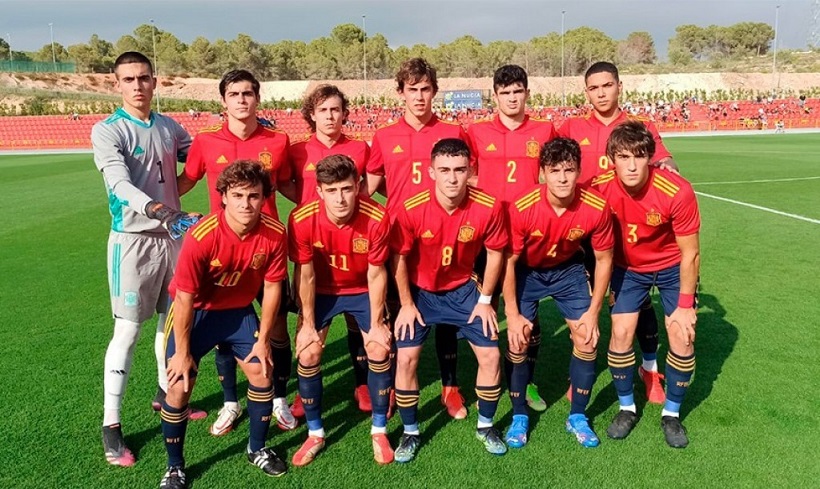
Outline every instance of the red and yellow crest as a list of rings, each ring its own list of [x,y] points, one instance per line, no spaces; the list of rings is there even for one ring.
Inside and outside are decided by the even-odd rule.
[[[570,241],[575,241],[579,239],[583,236],[584,236],[585,232],[583,229],[577,228],[573,228],[568,231],[567,239]]]
[[[369,243],[367,239],[363,238],[354,238],[352,242],[352,252],[357,253],[363,254],[368,252],[369,248]]]
[[[662,224],[662,219],[661,214],[653,210],[646,214],[646,221],[647,225],[652,226],[658,226]]]
[[[264,151],[259,153],[259,160],[262,164],[262,165],[265,170],[270,170],[272,166],[272,155],[269,151]]]
[[[468,226],[462,226],[459,230],[457,241],[465,243],[472,241],[474,237],[475,233],[475,228]]]
[[[261,268],[265,263],[267,256],[265,253],[257,253],[253,255],[251,265],[250,264],[251,269],[257,270]]]
[[[526,153],[527,157],[535,158],[539,156],[540,151],[540,147],[538,142],[534,140],[531,140],[526,143]]]

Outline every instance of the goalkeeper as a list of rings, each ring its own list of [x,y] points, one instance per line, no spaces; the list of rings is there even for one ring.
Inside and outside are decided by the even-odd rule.
[[[106,459],[111,465],[129,466],[135,464],[134,454],[125,446],[120,423],[120,409],[131,367],[134,349],[141,324],[152,317],[156,311],[159,315],[154,342],[159,384],[156,401],[161,404],[167,391],[163,328],[169,303],[168,290],[181,244],[180,238],[197,221],[198,216],[181,212],[176,177],[177,162],[185,161],[191,142],[190,135],[171,118],[152,112],[151,105],[156,82],[150,61],[140,53],[126,51],[115,60],[116,89],[122,94],[122,106],[113,114],[93,127],[92,137],[95,165],[104,178],[112,221],[108,244],[108,278],[114,325],[113,337],[106,351],[104,373],[104,410],[102,436]],[[192,412],[191,418],[203,417],[204,412]]]

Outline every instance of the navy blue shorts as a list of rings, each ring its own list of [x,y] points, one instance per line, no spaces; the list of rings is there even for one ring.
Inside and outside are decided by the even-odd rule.
[[[244,308],[221,310],[203,310],[195,309],[190,341],[190,352],[197,366],[204,356],[218,345],[222,348],[230,348],[234,357],[243,360],[249,355],[254,344],[257,340],[259,329],[259,321],[252,304]],[[170,359],[175,353],[175,342],[173,329],[166,331],[166,359]],[[169,322],[173,317],[173,307],[169,315]],[[253,358],[250,363],[258,363],[259,359]]]
[[[648,297],[653,286],[658,287],[665,316],[670,316],[677,307],[680,291],[680,268],[678,264],[657,272],[639,273],[615,266],[612,275],[610,289],[610,306],[612,314],[627,313],[635,313],[640,311],[641,305]]]
[[[371,312],[370,301],[368,292],[352,295],[339,295],[341,296],[316,294],[315,299],[314,311],[316,320],[316,329],[321,330],[329,326],[333,318],[338,315],[343,313],[347,313],[354,317],[361,331],[369,333],[371,325]]]
[[[420,346],[425,340],[434,324],[446,324],[456,326],[459,334],[468,340],[472,345],[480,347],[497,347],[498,339],[494,332],[490,338],[484,335],[481,319],[477,318],[471,323],[467,322],[479,298],[479,293],[476,282],[470,279],[466,283],[452,290],[443,292],[429,292],[413,286],[411,291],[414,302],[427,326],[422,327],[419,323],[415,322],[415,336],[413,340],[407,338],[395,340],[397,348]]]
[[[286,318],[288,313],[297,313],[298,309],[296,306],[295,295],[288,276],[282,282],[282,295],[279,308],[277,314],[277,316]],[[257,294],[256,299],[260,307],[262,304],[264,293],[264,281]]]
[[[575,260],[570,260],[555,267],[540,269],[533,269],[519,266],[516,271],[517,282],[516,287],[520,313],[530,321],[534,321],[537,316],[539,301],[548,297],[552,297],[563,317],[569,320],[578,320],[589,309],[591,302],[591,291],[587,273],[583,264]]]

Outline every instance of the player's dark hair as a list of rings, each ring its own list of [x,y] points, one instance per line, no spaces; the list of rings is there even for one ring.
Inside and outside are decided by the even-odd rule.
[[[129,51],[121,54],[117,57],[114,63],[114,72],[116,73],[117,69],[120,65],[137,63],[141,64],[145,64],[149,67],[149,71],[153,72],[153,66],[150,60],[143,54],[139,52],[133,51]]]
[[[352,177],[354,182],[358,181],[358,172],[354,162],[351,158],[345,155],[336,154],[328,156],[322,159],[317,163],[315,171],[317,182],[327,185],[344,181]]]
[[[567,138],[555,138],[543,145],[540,152],[539,163],[541,168],[551,167],[567,163],[574,163],[580,171],[581,161],[581,152],[579,143],[573,139]]]
[[[470,150],[467,144],[463,140],[455,138],[447,138],[438,141],[434,146],[431,153],[431,164],[439,156],[464,157],[470,160]]]
[[[434,92],[438,91],[436,72],[435,68],[428,63],[424,58],[412,58],[402,63],[396,75],[395,79],[397,83],[397,87],[399,92],[403,91],[405,83],[412,84],[418,83],[426,78],[432,85]]]
[[[345,123],[349,114],[349,102],[345,95],[337,86],[324,84],[319,86],[306,96],[303,102],[301,113],[304,119],[310,127],[311,132],[316,132],[316,124],[311,118],[317,106],[321,104],[331,97],[337,97],[341,100],[343,116],[343,123]]]
[[[608,157],[613,161],[616,154],[621,151],[628,151],[638,157],[647,157],[651,160],[654,156],[656,148],[655,140],[652,134],[642,122],[638,121],[627,121],[617,126],[611,134],[607,142],[606,152]]]
[[[228,85],[243,81],[247,81],[251,83],[253,91],[257,98],[260,96],[260,83],[251,72],[241,69],[236,70],[231,70],[224,74],[219,84],[219,92],[221,97],[224,98]]]
[[[585,83],[589,77],[595,74],[602,73],[607,73],[611,74],[614,78],[617,83],[619,80],[619,73],[617,67],[613,63],[604,61],[600,61],[593,64],[589,67],[585,73],[584,78]]]
[[[225,195],[230,188],[237,187],[255,186],[261,183],[264,198],[268,198],[272,192],[272,186],[270,173],[265,169],[259,161],[249,160],[236,160],[224,169],[217,178],[216,189],[220,195]]]
[[[495,93],[500,89],[519,83],[526,89],[528,88],[528,77],[526,71],[521,66],[509,64],[511,65],[504,65],[496,70],[493,77],[493,89]]]

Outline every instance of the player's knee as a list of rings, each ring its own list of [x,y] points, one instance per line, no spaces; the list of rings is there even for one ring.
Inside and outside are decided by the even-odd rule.
[[[634,338],[634,328],[631,328],[623,326],[617,326],[613,324],[611,332],[610,344],[610,348],[615,351],[625,351],[631,348]],[[573,343],[583,339],[577,334],[573,334]]]
[[[307,347],[299,353],[298,360],[302,365],[316,365],[320,363],[321,359],[322,350],[321,346],[315,343],[312,343]]]
[[[408,351],[404,351],[408,349],[400,349],[396,357],[396,361],[397,369],[401,371],[415,371],[418,365],[419,357],[419,353]]]
[[[181,379],[172,385],[169,385],[166,395],[166,403],[170,406],[176,408],[180,408],[188,404],[195,382],[195,377],[189,378],[188,391],[186,392],[184,388],[184,384]]]
[[[365,345],[365,349],[368,359],[375,362],[382,362],[388,358],[390,351],[383,346],[378,344],[371,342]]]
[[[114,331],[111,340],[109,344],[109,348],[115,348],[127,350],[132,350],[137,341],[140,330],[140,324],[135,322],[129,321],[124,319],[116,318],[114,326]]]
[[[267,368],[267,375],[263,372],[262,363],[246,363],[242,365],[243,371],[250,384],[257,387],[266,388],[271,386],[271,380],[272,368]]]
[[[497,368],[500,364],[500,357],[501,359],[500,350],[496,347],[477,347],[475,349],[477,361],[481,368]]]

